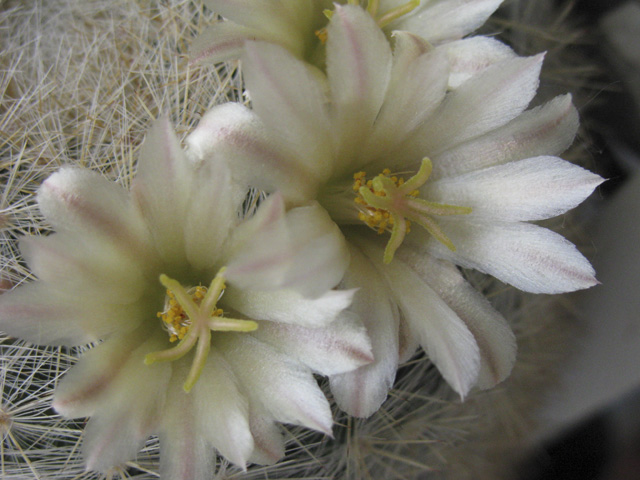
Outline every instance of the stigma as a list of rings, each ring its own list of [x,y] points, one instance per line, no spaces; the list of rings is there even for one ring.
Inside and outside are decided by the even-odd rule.
[[[366,180],[366,172],[358,172],[353,176],[354,180],[353,186],[356,196],[354,200],[359,211],[358,218],[368,226],[380,234],[391,231],[390,238],[386,245],[383,260],[387,264],[391,262],[396,251],[402,243],[406,235],[410,230],[412,221],[424,228],[435,238],[451,250],[455,252],[455,246],[438,225],[431,217],[435,215],[458,215],[471,213],[472,208],[430,202],[418,197],[420,187],[426,183],[432,171],[432,164],[429,158],[424,158],[418,172],[406,181],[402,177],[392,176],[390,170],[386,169],[371,180]]]
[[[194,358],[189,372],[183,386],[184,392],[189,392],[197,382],[208,357],[211,341],[211,331],[249,332],[258,329],[258,324],[254,321],[230,318],[223,316],[224,311],[216,306],[226,287],[224,273],[226,268],[222,267],[219,271],[208,288],[200,286],[186,290],[177,280],[170,278],[164,274],[160,275],[160,283],[167,289],[167,298],[164,311],[157,313],[170,337],[171,342],[180,341],[175,347],[147,354],[144,361],[148,365],[158,362],[179,360],[195,347]]]

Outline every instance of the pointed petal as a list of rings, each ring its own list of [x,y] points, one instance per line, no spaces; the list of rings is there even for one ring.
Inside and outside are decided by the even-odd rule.
[[[461,38],[484,24],[490,15],[499,7],[503,0],[449,0],[437,2],[423,2],[424,6],[418,8],[409,14],[402,17],[387,27],[391,29],[411,31],[421,36],[430,43],[437,44]],[[381,5],[385,4],[384,0]]]
[[[184,236],[175,234],[184,230],[184,220],[192,184],[193,174],[172,127],[167,117],[163,117],[156,121],[148,133],[141,148],[137,174],[132,185],[133,198],[145,219],[154,238],[155,244],[162,258],[171,264],[185,261]]]
[[[291,261],[291,266],[287,273],[283,286],[295,289],[306,297],[315,298],[324,294],[340,282],[349,264],[349,252],[347,244],[339,228],[333,221],[324,208],[315,202],[310,205],[289,210],[286,217],[287,225],[292,240]]]
[[[499,41],[489,37],[478,36],[452,42],[448,42],[440,46],[435,50],[446,52],[450,62],[450,66],[451,70],[448,83],[449,88],[453,89],[457,88],[466,81],[495,63],[516,57],[515,53],[511,48]]]
[[[345,312],[337,319],[327,327],[317,328],[309,328],[270,322],[259,322],[259,328],[251,334],[261,341],[269,344],[282,353],[295,358],[316,372],[325,375],[333,375],[343,373],[372,362],[371,345],[364,327],[354,315],[349,315]]]
[[[490,224],[482,222],[456,221],[443,218],[439,221],[443,229],[457,248],[455,253],[435,241],[429,241],[428,248],[437,256],[467,268],[473,268],[493,276],[522,290],[534,293],[563,293],[588,288],[597,284],[594,271],[590,264],[571,243],[558,234],[542,227],[525,223],[499,223],[494,221]]]
[[[238,220],[237,207],[229,171],[224,164],[202,160],[195,168],[195,176],[189,203],[190,207],[186,213],[184,236],[187,259],[194,268],[200,270],[213,266],[219,259],[223,245]]]
[[[421,276],[465,323],[473,335],[479,347],[481,359],[481,364],[477,386],[483,389],[491,388],[508,377],[516,360],[516,339],[509,325],[502,315],[492,307],[488,300],[468,283],[460,273],[456,267],[446,262],[440,261],[429,256],[418,254],[407,249],[403,249],[399,254],[399,258]]]
[[[394,54],[394,63],[391,80],[383,106],[376,121],[369,145],[364,156],[368,158],[376,158],[385,157],[381,160],[384,165],[380,170],[394,164],[385,153],[402,143],[430,116],[443,99],[446,92],[449,66],[446,54],[437,50],[424,53],[411,61],[401,58],[406,55],[413,55],[413,44],[408,41],[398,41]],[[408,35],[397,32],[396,39]],[[404,47],[410,45],[409,53]]]
[[[128,193],[123,187],[102,177],[95,172],[86,169],[74,168],[63,168],[46,179],[38,191],[37,198],[39,207],[43,214],[53,225],[57,231],[71,232],[75,235],[89,238],[92,242],[96,242],[95,248],[102,244],[110,244],[118,248],[132,260],[137,261],[149,259],[147,234],[142,220],[132,206]]]
[[[253,405],[250,411],[249,423],[254,440],[255,446],[253,453],[250,458],[250,462],[265,465],[272,465],[282,458],[285,454],[284,440],[279,428],[272,417],[260,406]]]
[[[10,335],[41,345],[81,345],[93,342],[122,329],[128,331],[136,328],[144,317],[141,307],[135,303],[130,305],[110,304],[95,301],[88,303],[79,301],[75,292],[61,292],[42,282],[32,282],[5,293],[0,298],[0,329]]]
[[[449,306],[411,269],[401,261],[395,260],[389,264],[383,264],[379,247],[369,240],[359,239],[359,243],[378,271],[384,275],[406,321],[431,360],[451,387],[463,397],[467,394],[471,387],[476,383],[480,366],[480,354],[478,346],[473,336],[465,324]]]
[[[270,135],[277,138],[280,143],[287,146],[287,152],[301,164],[312,175],[320,181],[326,179],[331,172],[333,166],[328,163],[333,157],[329,120],[327,108],[328,100],[324,91],[323,79],[319,73],[312,71],[310,67],[280,46],[267,43],[252,42],[247,45],[243,59],[243,72],[246,84],[251,96],[253,109],[261,119]]]
[[[283,217],[284,206],[282,201],[276,193],[270,197],[260,208],[255,217],[246,222],[237,229],[233,237],[234,250],[229,256],[227,278],[239,287],[261,290],[271,290],[282,287],[291,288],[308,297],[317,297],[325,293],[339,282],[348,264],[348,249],[340,231],[323,208],[316,203],[309,206],[294,208]],[[267,212],[256,220],[262,208]],[[259,230],[253,226],[258,222],[262,222]],[[269,222],[263,222],[261,217],[270,218]]]
[[[434,156],[440,151],[501,126],[518,116],[527,106],[536,93],[543,55],[531,57],[509,59],[494,64],[462,85],[457,89],[449,93],[430,121],[426,122],[419,130],[413,141],[420,147],[418,151],[423,153],[428,152],[430,156]]]
[[[327,71],[335,115],[335,131],[340,139],[337,156],[342,159],[340,167],[346,170],[353,170],[352,160],[369,133],[382,104],[390,77],[391,61],[391,52],[387,40],[370,15],[358,6],[349,5],[342,7],[337,5],[328,28],[327,55]]]
[[[215,350],[211,348],[207,362],[199,380],[192,391],[195,398],[193,415],[198,421],[203,437],[221,453],[225,458],[239,467],[244,468],[253,450],[254,444],[249,425],[248,401],[244,395],[239,391],[234,374],[222,355]],[[179,404],[172,407],[178,409]]]
[[[434,169],[432,179],[459,174],[474,170],[515,160],[543,155],[558,155],[571,145],[578,127],[578,114],[572,103],[570,95],[562,95],[539,107],[526,111],[508,124],[502,127],[448,149],[431,157]]]
[[[142,360],[145,354],[154,348],[162,348],[162,335],[150,336],[148,330],[141,328],[129,333],[116,335],[84,353],[76,365],[63,377],[56,390],[52,407],[59,413],[68,418],[75,418],[93,415],[103,404],[108,403],[119,394],[119,388],[136,375],[149,376],[157,375],[160,379],[169,374],[164,369],[152,365],[144,369]]]
[[[325,327],[333,322],[343,310],[351,304],[354,290],[329,291],[317,298],[313,299],[306,298],[294,290],[281,289],[265,292],[229,287],[224,293],[224,304],[251,318],[311,328]]]
[[[234,181],[244,186],[252,186],[269,192],[280,191],[291,204],[303,203],[314,197],[317,187],[315,179],[299,158],[286,155],[281,146],[268,136],[262,123],[254,112],[239,104],[227,103],[213,108],[204,115],[196,128],[185,140],[190,155],[197,159],[208,159],[215,162],[226,162],[231,171]]]
[[[204,439],[200,428],[201,420],[198,416],[184,413],[195,411],[195,395],[187,394],[183,391],[181,382],[171,382],[167,392],[166,405],[175,407],[165,409],[159,434],[160,442],[160,477],[164,479],[181,480],[208,480],[215,470],[216,456],[211,446]]]
[[[246,41],[254,39],[268,40],[267,33],[260,30],[243,26],[230,21],[221,21],[209,27],[200,35],[194,39],[189,49],[189,64],[213,64],[234,59],[239,58],[242,53]]]
[[[350,415],[365,418],[376,412],[386,398],[395,378],[398,364],[399,343],[398,338],[398,313],[397,308],[390,299],[383,279],[366,258],[356,249],[352,249],[352,261],[343,284],[354,287],[363,287],[357,293],[351,309],[359,315],[365,326],[371,340],[374,362],[352,372],[330,376],[331,390],[339,407]]]
[[[88,470],[106,471],[111,467],[119,465],[134,458],[136,454],[142,447],[147,438],[157,426],[165,397],[165,393],[170,376],[170,368],[167,364],[147,366],[143,362],[144,354],[148,353],[156,342],[152,341],[137,348],[108,388],[101,396],[96,409],[85,430],[85,436],[82,448]]]
[[[246,334],[227,334],[218,337],[219,341],[213,343],[226,359],[251,401],[259,404],[279,422],[297,424],[331,435],[332,420],[329,405],[310,371],[305,367]]]
[[[559,158],[546,156],[522,160],[471,172],[455,177],[442,179],[428,185],[424,192],[424,197],[436,202],[471,207],[473,211],[468,218],[497,219],[503,221],[524,221],[545,219],[559,215],[579,205],[604,180],[599,176]]]
[[[46,281],[52,290],[71,292],[89,302],[129,303],[139,298],[145,283],[141,266],[109,243],[105,243],[96,248],[94,243],[86,241],[81,237],[62,233],[45,236],[30,236],[20,239],[20,249],[31,270],[42,281]]]

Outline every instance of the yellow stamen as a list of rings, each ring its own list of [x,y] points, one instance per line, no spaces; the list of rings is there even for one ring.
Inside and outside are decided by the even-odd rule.
[[[188,291],[177,281],[165,275],[160,275],[160,282],[167,290],[167,305],[164,311],[158,314],[167,328],[170,335],[170,341],[181,340],[176,346],[168,349],[150,353],[145,356],[145,364],[149,365],[159,361],[176,361],[188,353],[196,346],[193,362],[183,388],[187,393],[191,390],[197,381],[207,360],[211,339],[211,331],[225,331],[248,332],[258,329],[258,324],[253,321],[222,317],[223,311],[215,306],[226,287],[224,275],[226,268],[223,267],[212,281],[208,289],[200,286]]]
[[[415,222],[424,228],[439,241],[455,252],[455,246],[433,219],[429,215],[458,215],[471,213],[471,208],[436,203],[417,198],[419,194],[419,189],[428,179],[432,170],[432,164],[428,158],[424,158],[420,168],[414,176],[405,181],[402,177],[392,176],[390,170],[386,169],[372,180],[366,181],[366,172],[359,172],[354,175],[353,189],[358,192],[355,201],[359,211],[358,218],[380,234],[388,230],[391,225],[391,235],[384,252],[383,263],[390,263],[397,249],[402,243],[406,235],[410,230],[411,222]]]

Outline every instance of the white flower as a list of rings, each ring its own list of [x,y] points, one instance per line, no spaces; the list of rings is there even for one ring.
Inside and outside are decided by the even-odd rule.
[[[334,2],[327,0],[205,0],[204,4],[227,20],[213,25],[195,40],[191,48],[192,62],[209,62],[214,63],[239,57],[247,40],[260,40],[278,44],[286,48],[297,57],[315,64],[322,64],[324,60],[323,44],[326,40],[327,17],[332,16],[335,4],[361,5],[388,34],[396,30],[412,32],[434,45],[460,39],[481,26],[492,13],[499,7],[503,0],[345,0]],[[487,59],[496,54],[494,49],[503,50],[490,44],[499,42],[485,41],[485,48],[475,48],[464,54],[464,58],[476,64],[486,63]],[[460,51],[459,46],[452,54]]]
[[[245,195],[234,190],[225,166],[186,159],[167,120],[158,121],[145,140],[131,193],[93,172],[76,168],[63,168],[45,181],[38,193],[39,208],[57,231],[52,236],[23,238],[20,248],[38,279],[0,297],[0,329],[34,343],[75,345],[104,340],[88,352],[60,383],[55,394],[54,409],[68,417],[89,416],[83,448],[88,468],[104,471],[132,459],[150,434],[159,433],[161,445],[161,474],[166,479],[210,478],[215,460],[212,448],[243,469],[247,462],[272,463],[284,454],[284,442],[276,422],[299,424],[331,435],[332,421],[329,405],[312,374],[341,374],[372,361],[371,348],[363,326],[345,310],[355,292],[329,290],[339,282],[348,263],[348,250],[338,229],[318,204],[285,211],[282,199],[277,193],[262,203],[252,218],[240,222],[237,211]]]
[[[507,58],[470,77],[454,90],[449,89],[449,55],[411,34],[397,33],[393,55],[382,31],[359,7],[337,7],[328,29],[326,83],[280,45],[248,42],[242,64],[255,113],[237,104],[220,105],[206,115],[187,141],[195,155],[220,157],[229,160],[236,178],[268,191],[280,190],[291,207],[316,199],[325,207],[352,245],[351,264],[344,281],[346,288],[361,287],[352,306],[367,325],[376,361],[353,372],[331,376],[331,387],[340,406],[352,415],[367,416],[377,409],[393,382],[397,365],[421,345],[449,383],[463,397],[475,383],[485,389],[507,377],[515,359],[515,339],[505,319],[465,281],[455,265],[480,270],[522,290],[540,293],[555,293],[587,288],[596,283],[591,265],[568,240],[549,230],[527,222],[557,216],[581,203],[603,179],[556,156],[571,144],[577,128],[577,114],[569,96],[561,96],[544,105],[525,111],[535,94],[543,56]]]

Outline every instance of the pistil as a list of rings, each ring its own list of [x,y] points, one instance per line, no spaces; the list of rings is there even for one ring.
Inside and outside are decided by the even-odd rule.
[[[223,311],[217,307],[217,303],[226,287],[224,273],[226,268],[222,267],[212,281],[208,289],[197,287],[191,295],[179,282],[164,275],[160,275],[160,283],[166,288],[169,299],[169,311],[158,314],[168,326],[171,336],[179,338],[180,342],[174,347],[168,349],[150,353],[145,356],[145,364],[149,365],[155,362],[174,361],[184,357],[195,345],[196,348],[191,368],[183,386],[184,392],[189,392],[198,380],[208,356],[211,340],[211,331],[224,331],[249,332],[258,329],[258,324],[253,321],[223,317]]]
[[[396,251],[402,243],[406,235],[410,230],[411,222],[417,223],[424,228],[433,236],[451,250],[455,252],[455,246],[438,225],[430,216],[435,215],[458,215],[471,213],[471,208],[430,202],[418,197],[420,187],[426,183],[432,171],[432,163],[428,158],[424,158],[420,168],[414,176],[405,181],[401,177],[391,176],[391,172],[387,169],[371,180],[366,181],[366,172],[359,172],[354,175],[354,189],[358,192],[355,201],[360,211],[359,218],[379,234],[391,229],[391,235],[384,252],[384,263],[390,263]]]

